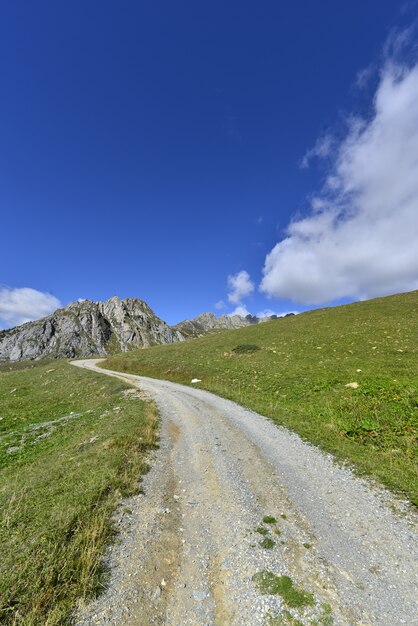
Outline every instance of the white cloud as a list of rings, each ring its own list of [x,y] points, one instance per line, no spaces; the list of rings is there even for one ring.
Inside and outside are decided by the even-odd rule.
[[[61,306],[60,301],[53,295],[30,288],[14,288],[2,287],[0,290],[0,322],[3,322],[5,326],[10,327],[41,318],[49,314]]]
[[[241,300],[246,297],[252,294],[254,290],[254,284],[251,280],[249,274],[244,270],[234,275],[229,275],[227,280],[230,291],[228,294],[228,300],[233,304],[240,304]]]
[[[219,310],[225,308],[226,306],[225,302],[223,300],[219,300],[219,301],[215,303],[214,308]]]
[[[301,162],[301,169],[306,169],[310,166],[310,161],[314,158],[324,158],[328,157],[331,153],[335,144],[335,140],[331,134],[325,134],[319,138],[313,148],[309,149],[305,154]]]
[[[360,90],[361,90],[367,87],[375,73],[376,69],[373,63],[361,69],[357,74],[355,81],[355,87]]]
[[[367,120],[351,118],[345,139],[336,147],[336,158],[323,189],[312,201],[311,212],[307,217],[291,223],[287,230],[287,237],[278,243],[266,257],[261,290],[270,296],[285,298],[305,304],[321,304],[345,297],[361,299],[418,288],[418,66],[407,66],[386,61],[374,99],[373,115]]]
[[[273,310],[268,308],[261,311],[256,314],[257,317],[261,319],[261,318],[270,317],[275,314],[277,317],[283,317],[289,314],[297,314],[300,312],[293,310],[291,311],[277,312]]]
[[[238,315],[242,317],[246,317],[247,315],[251,315],[251,314],[247,309],[245,305],[238,305],[233,312],[226,314],[229,316],[231,316]]]
[[[267,308],[269,309],[265,309],[257,313],[256,316],[259,318],[270,317],[273,315],[277,315],[277,313],[271,309]]]

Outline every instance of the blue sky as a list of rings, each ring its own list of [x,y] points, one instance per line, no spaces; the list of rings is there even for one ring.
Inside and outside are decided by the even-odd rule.
[[[0,323],[5,327],[44,313],[59,300],[62,305],[79,298],[102,300],[114,296],[143,298],[166,322],[173,323],[207,310],[230,312],[240,305],[255,314],[268,308],[277,313],[417,288],[418,264],[411,236],[418,208],[414,201],[402,209],[403,190],[381,204],[376,191],[382,185],[405,136],[411,138],[401,173],[394,173],[390,192],[412,184],[409,196],[416,198],[412,172],[418,155],[414,113],[418,90],[413,59],[417,3],[353,1],[241,2],[98,1],[69,3],[40,0],[2,3],[0,25],[0,234]],[[409,125],[398,129],[389,115],[394,101]],[[363,169],[364,161],[376,163],[375,153],[389,155],[370,172]],[[371,233],[356,246],[358,230]],[[350,204],[354,189],[358,204]]]

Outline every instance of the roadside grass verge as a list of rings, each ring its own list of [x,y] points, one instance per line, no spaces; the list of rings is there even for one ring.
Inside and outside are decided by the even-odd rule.
[[[274,422],[292,429],[308,440],[355,466],[360,473],[368,474],[395,491],[404,494],[418,506],[417,458],[418,372],[418,291],[333,308],[316,310],[298,315],[171,345],[160,346],[110,357],[102,367],[190,384],[192,378],[202,379],[198,386],[214,392],[272,418]]]
[[[0,373],[0,534],[1,539],[0,580],[0,623],[26,626],[66,624],[78,600],[93,596],[102,589],[106,581],[106,572],[102,564],[103,549],[113,536],[112,515],[121,499],[139,492],[139,476],[147,470],[146,451],[157,444],[157,417],[154,405],[125,392],[130,388],[121,381],[74,367],[62,361],[1,366]]]

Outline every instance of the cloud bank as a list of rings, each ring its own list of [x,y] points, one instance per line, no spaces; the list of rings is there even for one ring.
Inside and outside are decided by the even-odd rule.
[[[252,294],[254,290],[254,284],[251,280],[249,275],[247,271],[243,270],[234,275],[229,275],[227,280],[229,289],[228,298],[229,302],[236,305],[240,304],[242,299]]]
[[[0,289],[0,324],[2,323],[7,327],[12,327],[23,323],[41,318],[48,315],[61,306],[61,302],[53,295],[30,288],[12,288],[4,287]]]
[[[342,298],[364,299],[418,288],[418,66],[403,66],[393,62],[386,62],[382,71],[373,104],[373,113],[368,120],[354,118],[350,120],[345,138],[334,146],[334,161],[322,191],[312,199],[310,215],[289,224],[285,238],[272,249],[265,260],[261,290],[271,297],[285,298],[302,304],[321,304]],[[328,157],[334,143],[327,137],[304,156],[303,166],[308,166],[311,158],[324,155]]]
[[[233,316],[237,315],[243,317],[245,317],[252,314],[247,309],[246,305],[242,304],[243,305],[238,305],[233,311],[227,314],[229,316]]]

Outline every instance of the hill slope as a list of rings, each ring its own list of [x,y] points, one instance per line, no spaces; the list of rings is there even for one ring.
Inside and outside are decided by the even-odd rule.
[[[112,357],[105,363],[108,368],[173,380],[187,384],[194,378],[202,379],[200,386],[243,404],[298,432],[302,436],[356,465],[361,471],[369,473],[393,488],[402,490],[418,502],[416,463],[416,436],[418,405],[417,337],[418,333],[418,291],[333,308],[317,310],[287,318],[212,335],[170,346],[162,346]]]
[[[88,300],[72,303],[47,317],[0,333],[0,360],[16,361],[37,359],[45,357],[56,358],[67,358],[105,355],[117,351],[126,351],[134,347],[138,348],[163,343],[170,343],[183,340],[183,336],[176,330],[171,328],[157,316],[146,303],[136,298],[132,298],[121,300],[116,296],[105,302],[93,302]]]

